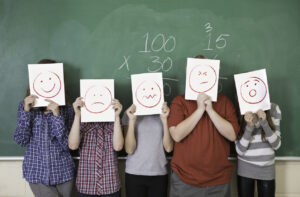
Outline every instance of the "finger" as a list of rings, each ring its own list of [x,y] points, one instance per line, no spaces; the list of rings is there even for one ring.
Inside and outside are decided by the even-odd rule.
[[[28,96],[31,98],[36,98],[37,100],[38,96],[32,94]]]
[[[50,99],[45,99],[46,102],[52,103],[54,102]]]
[[[78,97],[77,96],[76,101],[82,101],[83,97]]]

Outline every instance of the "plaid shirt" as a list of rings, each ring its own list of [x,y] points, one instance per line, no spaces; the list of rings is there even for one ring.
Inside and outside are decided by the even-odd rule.
[[[77,177],[76,184],[78,192],[85,194],[94,195],[105,195],[117,192],[120,188],[120,180],[118,170],[118,164],[117,155],[113,148],[113,130],[114,124],[106,122],[95,122],[90,123],[81,123],[81,139],[80,158]]]
[[[24,111],[24,102],[19,103],[17,127],[14,136],[15,141],[20,145],[24,147],[27,146],[27,147],[23,163],[23,175],[26,180],[31,183],[41,183],[47,185],[55,185],[63,183],[72,179],[75,173],[75,165],[68,148],[68,136],[70,128],[72,124],[74,115],[72,107],[60,107],[60,115],[56,116],[51,113],[46,114],[40,109],[36,109],[29,112]]]

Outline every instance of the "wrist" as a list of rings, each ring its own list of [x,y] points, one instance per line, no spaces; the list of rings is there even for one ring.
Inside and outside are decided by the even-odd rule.
[[[160,117],[160,118],[163,123],[167,122],[168,117]]]
[[[24,107],[24,111],[29,112],[30,111],[30,107],[26,105]]]
[[[81,118],[81,112],[75,112],[75,117],[80,118]]]
[[[60,115],[59,109],[57,109],[53,111],[53,114],[56,116]]]
[[[203,114],[205,112],[205,108],[199,107],[198,107],[195,112],[198,114]]]
[[[209,115],[213,113],[214,111],[214,109],[212,108],[206,108],[205,110]]]

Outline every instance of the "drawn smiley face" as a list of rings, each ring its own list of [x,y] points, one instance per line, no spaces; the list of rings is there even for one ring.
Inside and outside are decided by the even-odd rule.
[[[217,81],[217,75],[215,70],[212,66],[208,65],[197,65],[199,66],[195,66],[191,71],[189,77],[189,85],[191,89],[195,92],[200,93],[206,92],[212,89],[215,85]]]
[[[240,93],[243,100],[247,103],[252,104],[256,104],[262,102],[265,98],[267,94],[267,87],[264,81],[261,79],[257,77],[249,77],[243,82],[240,88]]]
[[[85,103],[85,109],[91,113],[101,113],[107,110],[111,105],[112,100],[112,96],[111,92],[107,87],[99,86],[91,86],[86,92],[84,99]]]
[[[139,84],[136,90],[135,95],[137,100],[139,104],[147,108],[152,108],[156,106],[160,103],[162,95],[162,91],[160,86],[154,81],[143,81],[143,82]]]
[[[35,78],[33,84],[33,89],[36,94],[42,97],[47,98],[52,98],[56,96],[60,93],[61,87],[61,80],[59,76],[54,72],[50,71],[46,71],[38,74]]]

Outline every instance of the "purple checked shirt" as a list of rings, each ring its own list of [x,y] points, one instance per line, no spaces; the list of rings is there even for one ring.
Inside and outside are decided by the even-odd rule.
[[[31,183],[41,183],[47,185],[55,185],[63,183],[74,178],[75,166],[74,162],[68,148],[68,135],[73,121],[74,113],[72,107],[60,107],[60,115],[54,117],[53,113],[44,114],[42,110],[38,109],[32,110],[29,112],[24,111],[24,103],[23,101],[19,104],[18,111],[18,116],[17,127],[14,136],[15,141],[21,146],[27,147],[23,163],[23,175],[26,180]]]

